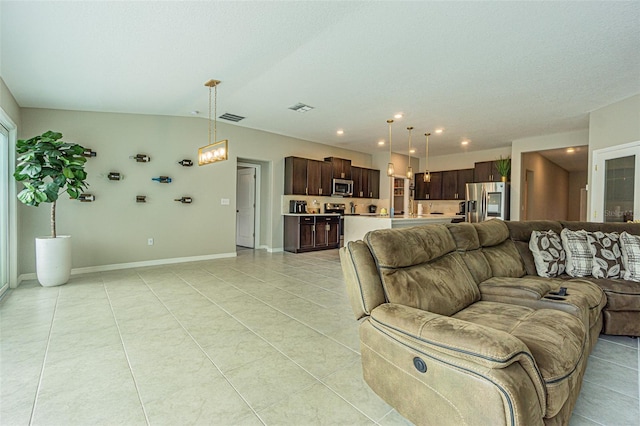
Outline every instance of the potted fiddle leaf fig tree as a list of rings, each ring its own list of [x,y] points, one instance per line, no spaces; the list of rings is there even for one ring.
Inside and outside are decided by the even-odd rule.
[[[84,168],[86,159],[83,155],[85,148],[77,144],[62,141],[62,134],[58,132],[48,131],[41,135],[25,140],[18,140],[16,147],[18,165],[13,177],[25,186],[16,196],[23,203],[30,206],[38,206],[42,203],[51,203],[51,237],[36,237],[36,269],[38,281],[44,286],[54,286],[64,284],[68,281],[71,270],[71,244],[70,235],[58,236],[56,230],[56,202],[61,194],[66,193],[71,199],[77,199],[88,184],[86,180],[87,174]]]

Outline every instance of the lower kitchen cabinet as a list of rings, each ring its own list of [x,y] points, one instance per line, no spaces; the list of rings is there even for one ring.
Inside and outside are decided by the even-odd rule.
[[[339,216],[329,216],[316,215],[312,216],[285,216],[284,231],[284,247],[285,251],[296,253],[309,251],[338,248],[340,241],[340,221]]]

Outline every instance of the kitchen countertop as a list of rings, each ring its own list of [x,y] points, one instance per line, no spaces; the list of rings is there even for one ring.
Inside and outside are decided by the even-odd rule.
[[[281,215],[288,216],[340,216],[340,214],[336,213],[284,213]]]
[[[449,214],[426,214],[419,216],[400,215],[396,216],[364,215],[345,216],[344,233],[344,243],[362,239],[367,232],[377,229],[385,229],[409,227],[415,226],[447,223],[451,223],[452,219],[464,219],[465,215]]]

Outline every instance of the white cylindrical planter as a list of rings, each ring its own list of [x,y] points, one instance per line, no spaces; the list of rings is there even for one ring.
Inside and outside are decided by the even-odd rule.
[[[56,238],[48,237],[36,237],[36,268],[37,278],[42,286],[55,286],[64,284],[69,280],[71,269],[71,236],[57,236]]]

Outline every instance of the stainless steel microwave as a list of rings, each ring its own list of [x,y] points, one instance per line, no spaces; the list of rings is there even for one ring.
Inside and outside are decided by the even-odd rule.
[[[338,196],[347,197],[353,195],[353,180],[339,179],[333,179],[332,188],[332,196]]]

